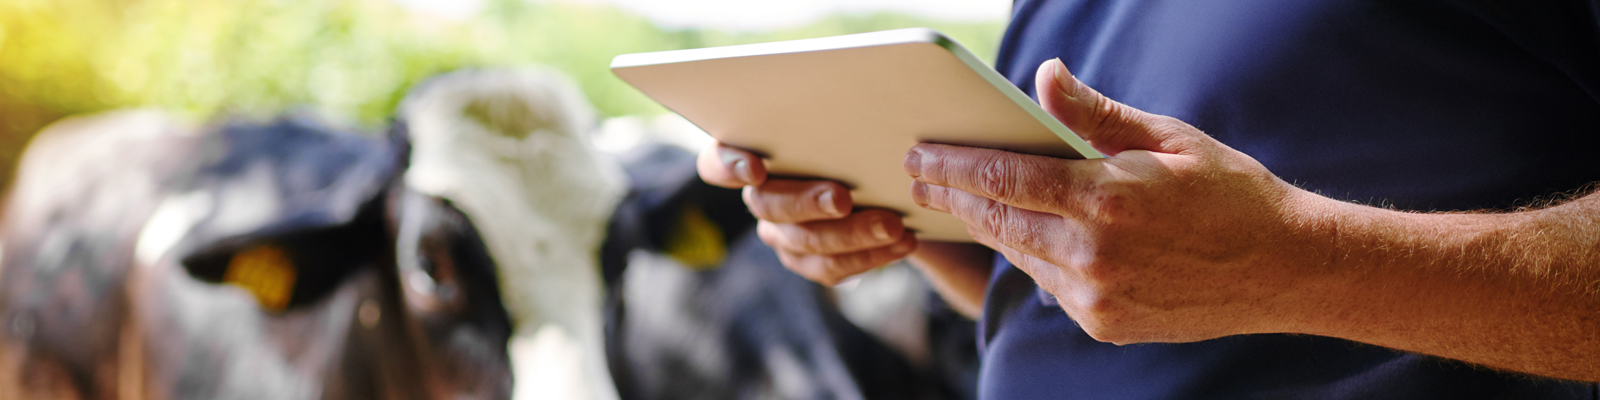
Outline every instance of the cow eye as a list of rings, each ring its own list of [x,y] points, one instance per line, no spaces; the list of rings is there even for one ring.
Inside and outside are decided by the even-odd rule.
[[[459,307],[459,285],[453,253],[448,245],[434,235],[425,235],[417,239],[417,247],[415,257],[419,271],[414,271],[409,274],[408,283],[415,292],[432,297],[432,300],[446,307]]]

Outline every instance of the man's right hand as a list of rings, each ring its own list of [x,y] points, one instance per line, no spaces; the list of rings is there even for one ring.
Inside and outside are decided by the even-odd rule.
[[[701,178],[709,184],[731,188],[744,187],[743,198],[748,208],[759,221],[757,231],[760,238],[775,249],[780,259],[789,269],[806,278],[827,285],[833,285],[847,278],[908,256],[919,246],[915,235],[906,229],[900,215],[884,209],[854,209],[849,190],[837,182],[818,180],[768,179],[763,160],[751,153],[719,144],[705,149],[698,155],[697,166]]]

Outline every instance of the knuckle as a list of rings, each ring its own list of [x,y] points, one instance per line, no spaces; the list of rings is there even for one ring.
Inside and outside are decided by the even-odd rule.
[[[1016,158],[1005,154],[990,157],[984,161],[978,170],[978,188],[992,197],[1009,198],[1014,193],[1015,189],[1011,176],[1011,170],[1015,169]]]
[[[991,201],[987,203],[982,211],[983,216],[980,220],[982,229],[997,240],[1004,243],[1008,237],[1004,229],[1008,219],[1008,211],[1006,207],[1000,203]]]
[[[1103,193],[1095,197],[1095,204],[1098,213],[1109,227],[1113,227],[1129,217],[1130,209],[1127,196],[1117,193]]]
[[[1086,261],[1079,266],[1079,270],[1086,279],[1093,283],[1099,283],[1106,282],[1110,275],[1108,269],[1105,263],[1095,259],[1091,259]]]
[[[1112,179],[1101,179],[1089,185],[1077,196],[1078,201],[1085,206],[1088,216],[1097,220],[1104,224],[1112,224],[1132,217],[1137,207],[1136,201],[1143,197],[1139,182],[1114,178]]]
[[[1116,263],[1112,262],[1105,256],[1101,254],[1091,254],[1082,261],[1078,267],[1082,275],[1091,282],[1090,283],[1099,286],[1107,286],[1112,283],[1118,278],[1120,271]],[[1090,298],[1103,297],[1098,295]]]
[[[1000,238],[1000,227],[1005,226],[1005,208],[993,202],[989,202],[984,207],[982,219],[978,219],[983,231],[995,238]]]
[[[1095,104],[1091,110],[1091,121],[1093,126],[1100,127],[1110,123],[1116,122],[1123,112],[1119,104],[1103,96],[1096,96]]]
[[[831,242],[824,233],[808,229],[802,228],[801,227],[797,245],[802,249],[809,253],[824,253],[830,246]]]
[[[1114,333],[1115,323],[1119,316],[1120,308],[1112,299],[1102,296],[1092,296],[1086,299],[1086,304],[1083,304],[1083,311],[1100,329],[1104,333],[1109,334]]]

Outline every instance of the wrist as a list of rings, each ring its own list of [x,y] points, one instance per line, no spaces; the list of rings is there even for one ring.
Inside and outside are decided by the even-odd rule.
[[[1315,250],[1304,251],[1296,269],[1304,278],[1298,281],[1282,314],[1288,317],[1281,331],[1345,338],[1372,343],[1396,330],[1423,329],[1418,324],[1432,317],[1417,310],[1435,310],[1452,307],[1439,299],[1456,298],[1456,303],[1477,301],[1482,299],[1464,299],[1450,293],[1486,276],[1463,276],[1465,265],[1492,263],[1517,235],[1512,233],[1521,226],[1511,214],[1419,213],[1374,207],[1323,198],[1314,209],[1311,226],[1321,227],[1307,246]]]
[[[1360,283],[1366,263],[1354,259],[1360,254],[1351,250],[1365,248],[1375,221],[1387,218],[1381,214],[1399,212],[1349,203],[1321,196],[1299,188],[1291,188],[1281,208],[1284,224],[1274,240],[1263,245],[1269,255],[1257,266],[1271,276],[1282,277],[1276,296],[1260,302],[1264,306],[1254,311],[1257,319],[1252,333],[1291,333],[1324,334],[1328,325],[1337,325],[1347,318],[1350,309],[1346,301],[1351,295],[1350,288]]]

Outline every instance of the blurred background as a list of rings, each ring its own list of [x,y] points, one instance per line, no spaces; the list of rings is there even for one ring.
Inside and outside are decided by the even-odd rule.
[[[773,41],[922,26],[942,30],[981,56],[993,57],[1011,3],[1003,0],[797,0],[775,1],[701,0],[668,1],[629,0],[0,0],[0,176],[8,180],[22,146],[35,131],[62,116],[128,107],[157,107],[202,120],[222,112],[265,116],[295,107],[313,107],[332,117],[367,126],[379,126],[390,116],[409,87],[430,76],[464,67],[544,64],[571,75],[603,116],[656,115],[666,111],[614,77],[606,67],[616,54]]]
[[[994,55],[1012,4],[1004,0],[349,0],[0,0],[0,182],[7,194],[0,218],[0,398],[191,399],[233,398],[686,399],[971,399],[977,375],[974,323],[945,305],[913,269],[901,262],[829,288],[787,271],[758,238],[737,190],[708,186],[696,176],[693,153],[710,139],[612,75],[607,66],[617,54],[777,41],[912,27],[939,29],[985,59]]]

